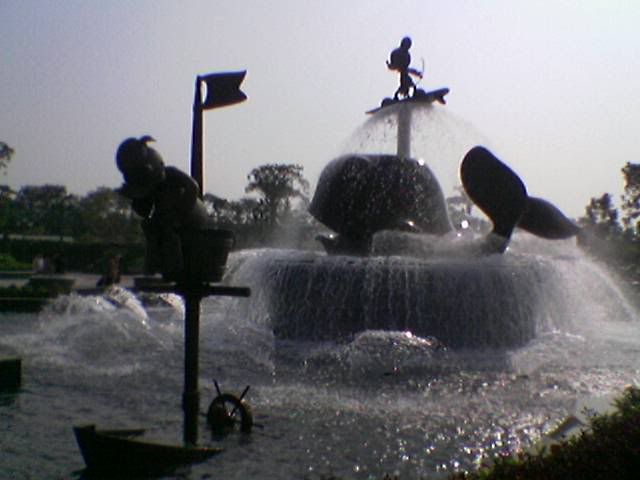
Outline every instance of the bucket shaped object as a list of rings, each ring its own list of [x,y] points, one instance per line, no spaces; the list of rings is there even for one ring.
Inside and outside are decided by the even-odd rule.
[[[184,269],[180,273],[170,272],[163,272],[164,280],[191,283],[219,282],[224,274],[229,251],[234,247],[235,239],[233,231],[210,228],[200,228],[198,229],[183,229],[180,234]]]

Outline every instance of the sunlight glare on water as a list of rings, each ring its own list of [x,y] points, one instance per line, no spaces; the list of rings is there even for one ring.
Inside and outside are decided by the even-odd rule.
[[[232,253],[227,282],[252,287],[251,299],[209,298],[202,303],[200,380],[203,412],[215,394],[214,379],[226,390],[238,394],[247,385],[252,385],[247,397],[258,425],[248,439],[234,434],[220,443],[227,451],[205,463],[178,471],[175,478],[200,478],[210,474],[226,478],[316,478],[333,474],[355,479],[380,478],[386,473],[412,478],[444,475],[454,470],[475,468],[485,457],[530,446],[574,409],[579,398],[612,393],[640,380],[637,360],[640,349],[639,319],[609,275],[568,244],[538,258],[529,238],[515,238],[510,256],[529,255],[524,265],[544,264],[543,271],[555,277],[551,285],[564,284],[564,290],[548,298],[563,305],[548,305],[532,340],[519,347],[451,349],[437,338],[421,337],[403,330],[367,330],[338,342],[278,338],[273,332],[268,303],[269,266],[275,260],[300,260],[299,252],[258,250]],[[182,312],[178,306],[148,308],[148,319],[104,303],[103,298],[71,296],[60,298],[38,315],[0,314],[0,353],[21,355],[24,362],[24,390],[16,396],[0,396],[0,412],[5,426],[0,441],[4,471],[14,478],[27,478],[37,473],[46,478],[79,478],[83,462],[70,430],[73,425],[94,423],[103,428],[148,427],[150,436],[179,443],[181,436],[182,351],[183,347]],[[202,421],[200,435],[203,443],[212,442]]]

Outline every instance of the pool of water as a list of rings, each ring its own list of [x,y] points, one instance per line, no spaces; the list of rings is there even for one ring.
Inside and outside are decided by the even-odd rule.
[[[535,338],[520,347],[452,349],[435,338],[417,336],[405,331],[367,330],[341,342],[280,339],[274,336],[264,302],[264,277],[239,273],[249,257],[264,256],[266,251],[235,253],[229,261],[234,283],[252,287],[251,299],[207,298],[202,303],[200,377],[202,414],[215,395],[214,378],[224,390],[239,394],[249,384],[247,398],[257,423],[250,435],[235,433],[222,440],[213,440],[201,416],[200,442],[222,446],[226,451],[204,463],[181,469],[166,478],[214,478],[245,479],[320,478],[331,474],[354,479],[380,478],[385,474],[398,474],[402,478],[440,478],[452,471],[473,469],[492,454],[529,447],[573,410],[579,399],[620,392],[625,385],[640,382],[640,323],[608,274],[582,257],[563,254],[552,257],[568,287],[562,312],[571,318],[539,324]],[[0,355],[23,358],[23,388],[17,395],[0,394],[0,478],[80,478],[85,467],[71,430],[74,425],[93,423],[102,428],[146,427],[149,437],[180,444],[182,436],[183,311],[180,304],[148,307],[144,316],[137,309],[117,308],[102,297],[67,296],[58,299],[39,314],[0,314]]]

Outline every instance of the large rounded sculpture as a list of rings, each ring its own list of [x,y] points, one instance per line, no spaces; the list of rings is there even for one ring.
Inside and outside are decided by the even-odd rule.
[[[434,174],[422,161],[390,155],[349,155],[335,159],[326,166],[321,175],[309,211],[318,220],[340,235],[332,238],[324,237],[320,239],[330,253],[343,253],[365,255],[370,252],[372,235],[381,230],[397,230],[416,231],[440,235],[449,233],[453,229],[447,213],[444,195]]]
[[[444,235],[452,230],[442,189],[433,173],[423,161],[393,155],[349,155],[335,159],[326,166],[321,175],[309,211],[319,221],[334,231],[338,235],[318,237],[329,254],[366,255],[370,253],[374,234],[384,230],[410,231],[434,235]],[[549,202],[528,195],[524,184],[517,174],[484,147],[478,146],[471,149],[462,160],[460,171],[462,184],[468,196],[492,221],[493,229],[489,237],[483,241],[486,253],[501,253],[506,249],[514,228],[519,227],[543,238],[552,239],[568,238],[578,233],[578,227]]]

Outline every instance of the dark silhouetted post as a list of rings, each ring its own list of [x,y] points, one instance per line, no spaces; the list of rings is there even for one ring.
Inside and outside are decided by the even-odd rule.
[[[197,293],[186,293],[184,297],[185,305],[185,345],[184,358],[185,364],[183,402],[184,416],[183,435],[183,439],[186,444],[196,445],[198,433],[199,393],[198,386],[199,364],[199,338],[200,306],[201,296]]]
[[[244,79],[246,71],[217,73],[196,77],[195,92],[193,108],[193,118],[191,164],[191,175],[200,186],[201,196],[204,195],[204,165],[203,158],[204,154],[203,143],[203,111],[215,108],[232,105],[244,101],[247,97],[240,89],[240,85]],[[202,99],[202,82],[206,84],[206,99]]]
[[[202,78],[197,76],[195,86],[195,93],[193,107],[192,147],[191,152],[191,160],[190,171],[191,175],[198,184],[201,197],[204,193],[203,148],[203,118],[202,95],[201,89],[202,83]]]
[[[191,278],[187,269],[184,282],[179,286],[183,294],[185,305],[185,340],[183,409],[184,413],[183,439],[185,444],[196,445],[198,436],[199,398],[198,382],[199,368],[199,339],[200,305],[204,292],[202,280]],[[210,109],[231,105],[244,101],[247,97],[239,88],[246,74],[246,70],[241,72],[221,73],[210,74],[196,78],[193,112],[192,146],[191,159],[191,175],[199,185],[200,197],[204,195],[203,131],[203,111]],[[202,96],[202,82],[206,84],[207,92],[203,102]]]

